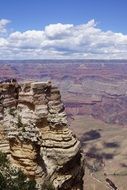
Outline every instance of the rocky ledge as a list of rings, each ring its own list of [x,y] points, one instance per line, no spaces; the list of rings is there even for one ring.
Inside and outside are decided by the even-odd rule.
[[[0,131],[1,129],[0,138],[0,150],[4,151],[10,155],[10,160],[13,166],[19,167],[26,173],[29,178],[33,178],[37,180],[38,187],[42,185],[47,179],[52,182],[56,190],[71,190],[73,189],[78,190],[82,190],[83,186],[82,178],[83,176],[82,158],[80,150],[80,144],[73,133],[72,133],[68,127],[66,116],[63,103],[61,101],[61,96],[58,88],[52,85],[51,82],[27,82],[19,85],[15,80],[8,80],[0,83]]]

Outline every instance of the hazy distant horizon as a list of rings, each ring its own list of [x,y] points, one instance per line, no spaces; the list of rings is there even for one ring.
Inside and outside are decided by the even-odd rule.
[[[65,61],[65,62],[69,61],[67,62],[77,62],[75,61],[80,62],[86,62],[86,61],[94,63],[95,62],[101,62],[99,63],[104,62],[111,62],[109,61],[116,62],[125,62],[123,61],[127,62],[127,59],[74,59],[72,58],[68,59],[64,58],[66,59],[9,59],[11,60],[7,59],[2,59],[1,58],[0,63],[3,62],[14,62],[12,61],[17,62],[30,62],[28,61],[36,62],[40,61],[44,62],[42,61],[46,62],[50,61],[57,62],[61,62],[61,63]]]

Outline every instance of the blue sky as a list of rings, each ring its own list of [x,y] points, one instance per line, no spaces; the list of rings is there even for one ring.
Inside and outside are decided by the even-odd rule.
[[[0,0],[0,17],[8,19],[12,21],[11,26],[13,28],[16,30],[25,31],[23,30],[34,29],[41,29],[46,25],[53,23],[57,23],[59,22],[64,23],[81,24],[86,22],[92,19],[94,19],[98,22],[102,29],[107,30],[111,30],[115,32],[120,32],[127,33],[127,28],[126,24],[127,12],[126,7],[127,9],[127,1],[125,0]]]
[[[0,48],[1,52],[0,55],[0,59],[6,59],[6,55],[7,53],[10,59],[35,58],[69,58],[73,56],[76,58],[102,58],[100,57],[109,58],[126,58],[127,50],[127,27],[126,23],[127,13],[126,9],[127,5],[127,0],[0,0],[0,20],[1,18],[0,27]],[[73,39],[69,37],[69,33],[72,33]],[[32,56],[34,51],[36,51],[35,56]],[[74,45],[70,42],[74,40]],[[53,35],[49,33],[52,31]],[[108,53],[108,48],[109,50],[110,56]]]

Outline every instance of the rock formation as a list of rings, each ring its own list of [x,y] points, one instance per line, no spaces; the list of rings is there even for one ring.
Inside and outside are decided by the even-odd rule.
[[[74,118],[78,115],[80,116],[89,115],[94,117],[107,123],[127,125],[127,60],[64,60],[20,60],[6,61],[0,60],[0,78],[1,80],[5,79],[6,80],[11,77],[17,78],[19,81],[30,80],[50,80],[54,82],[59,88],[61,92],[64,104],[66,108],[66,113],[70,118]]]
[[[19,85],[15,80],[9,80],[11,81],[6,81],[0,84],[0,123],[1,127],[0,144],[0,149],[10,154],[10,160],[13,165],[22,169],[26,173],[28,177],[36,179],[38,185],[42,185],[46,179],[47,180],[51,181],[56,189],[63,190],[70,190],[74,189],[77,190],[81,190],[83,185],[82,182],[83,172],[82,163],[82,159],[80,151],[80,144],[73,133],[69,130],[66,117],[66,113],[64,111],[64,106],[61,100],[61,96],[58,88],[52,85],[51,82],[30,82],[24,83]]]

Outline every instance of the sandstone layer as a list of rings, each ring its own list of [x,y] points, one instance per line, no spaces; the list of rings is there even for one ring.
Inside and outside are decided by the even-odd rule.
[[[75,189],[76,190],[81,190],[83,185],[82,182],[83,173],[82,160],[80,149],[80,144],[73,133],[69,130],[67,122],[66,114],[64,110],[64,106],[61,100],[60,92],[57,87],[52,85],[51,82],[30,82],[24,83],[19,85],[15,80],[9,80],[0,84],[0,122],[1,128],[0,145],[0,149],[10,154],[10,159],[13,166],[19,167],[26,173],[28,177],[36,179],[38,185],[41,186],[45,180],[51,181],[56,189],[67,190]]]

